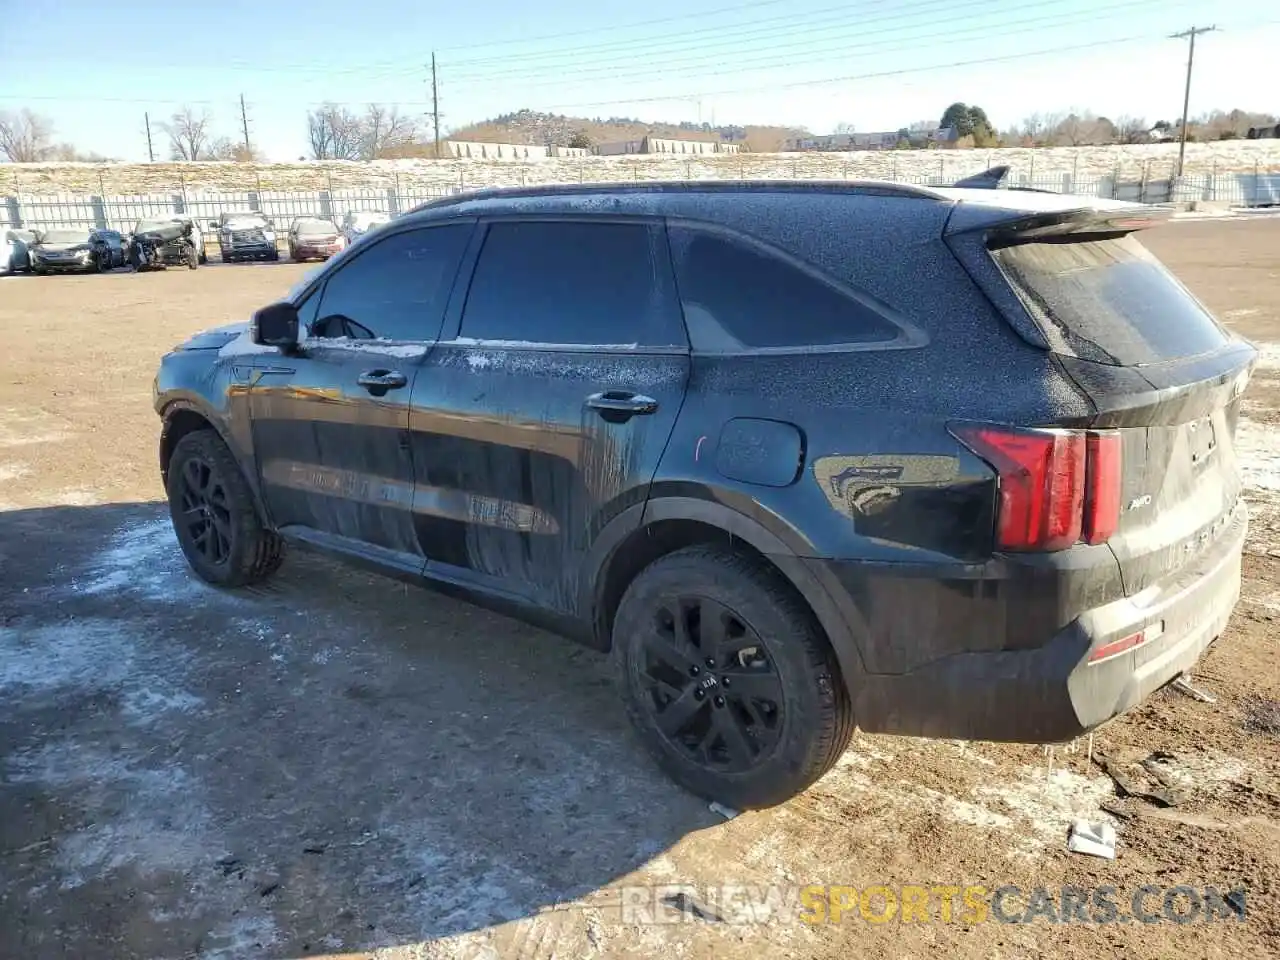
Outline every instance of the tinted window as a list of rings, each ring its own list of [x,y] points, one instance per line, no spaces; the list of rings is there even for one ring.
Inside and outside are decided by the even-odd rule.
[[[643,223],[589,222],[509,222],[491,224],[471,285],[461,327],[462,338],[551,344],[672,346],[686,341],[672,299],[663,266],[665,251],[660,230]]]
[[[454,224],[395,234],[382,239],[339,268],[326,282],[318,311],[319,321],[312,329],[312,336],[341,336],[403,340],[434,340],[438,335],[449,292],[472,225]]]
[[[1082,358],[1121,365],[1134,365],[1197,355],[1221,347],[1226,337],[1211,316],[1131,234],[1121,238],[1083,241],[1026,243],[996,249],[991,252],[1039,325],[1055,327],[1075,354]]]
[[[690,337],[695,349],[730,351],[754,348],[779,348],[887,341],[897,338],[901,330],[870,305],[823,279],[820,275],[763,248],[713,232],[681,227],[671,229],[678,289]]]

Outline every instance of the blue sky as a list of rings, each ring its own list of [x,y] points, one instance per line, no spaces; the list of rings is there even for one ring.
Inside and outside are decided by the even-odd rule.
[[[1193,24],[1217,24],[1224,29],[1198,40],[1192,115],[1216,107],[1280,111],[1274,65],[1280,50],[1280,9],[1268,0],[848,0],[647,0],[486,0],[472,3],[233,0],[190,4],[0,1],[0,110],[27,106],[52,118],[59,139],[121,159],[146,159],[143,112],[156,124],[184,102],[211,111],[218,133],[240,139],[238,95],[249,103],[250,139],[273,160],[294,159],[306,153],[305,112],[319,101],[398,103],[401,111],[424,115],[429,108],[428,61],[436,51],[444,129],[524,107],[585,116],[635,116],[649,120],[800,124],[823,133],[844,122],[864,131],[892,129],[937,116],[954,99],[982,105],[1000,127],[1032,113],[1090,109],[1103,115],[1174,119],[1180,112],[1187,43],[1166,37]]]

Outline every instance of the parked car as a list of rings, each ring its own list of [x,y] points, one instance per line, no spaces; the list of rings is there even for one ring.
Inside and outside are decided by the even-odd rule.
[[[261,213],[228,211],[221,214],[218,220],[210,222],[211,228],[215,229],[219,238],[221,257],[224,262],[234,262],[247,259],[279,260],[273,221]]]
[[[90,240],[93,252],[93,259],[98,269],[103,271],[124,266],[128,259],[128,253],[123,235],[118,231],[110,229],[99,229],[91,231]]]
[[[289,255],[292,260],[327,259],[346,247],[346,239],[333,221],[316,217],[300,217],[295,219],[291,225],[288,236]]]
[[[348,211],[344,216],[342,223],[342,232],[348,244],[353,243],[363,235],[389,223],[391,219],[389,214],[384,211],[362,211]]]
[[[0,273],[15,273],[19,271],[29,271],[31,267],[29,251],[36,239],[35,231],[22,229],[6,229],[0,233]]]
[[[92,231],[86,227],[40,229],[36,231],[36,242],[28,248],[32,272],[39,274],[54,272],[84,272],[97,270],[91,238]]]
[[[156,269],[164,269],[169,266],[184,265],[193,271],[199,267],[199,253],[192,239],[194,228],[189,218],[163,223],[137,233],[132,237],[130,247],[130,261],[135,271],[139,272]]]
[[[134,238],[141,234],[163,232],[174,223],[179,223],[190,227],[188,238],[196,251],[198,264],[205,264],[208,260],[205,234],[195,216],[183,214],[166,214],[141,219],[136,223],[127,240],[126,255],[129,262],[134,262],[136,258],[133,250]]]
[[[698,183],[551,187],[483,192],[427,204],[333,258],[288,297],[239,324],[198,335],[162,359],[156,382],[160,460],[177,539],[196,574],[228,588],[270,577],[290,544],[314,548],[514,614],[612,652],[627,713],[657,762],[688,789],[739,808],[778,804],[815,781],[839,759],[855,729],[932,737],[1042,742],[1069,740],[1127,710],[1192,667],[1224,628],[1238,596],[1246,516],[1234,440],[1239,404],[1258,352],[1222,327],[1137,239],[1168,212],[1115,201],[1035,192],[866,183]]]

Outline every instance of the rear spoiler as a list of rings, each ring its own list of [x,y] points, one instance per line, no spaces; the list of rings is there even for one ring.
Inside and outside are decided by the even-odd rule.
[[[961,203],[954,210],[945,232],[949,236],[982,232],[989,248],[1032,242],[1058,242],[1116,237],[1165,223],[1173,212],[1171,208],[1141,206],[1136,204],[1115,204],[1083,205],[1071,208],[1040,211]]]

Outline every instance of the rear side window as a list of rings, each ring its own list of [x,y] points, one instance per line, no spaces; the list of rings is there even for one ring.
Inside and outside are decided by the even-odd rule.
[[[462,339],[551,345],[662,346],[685,345],[685,339],[669,288],[667,257],[660,229],[645,222],[524,221],[491,223],[472,280],[461,325]]]
[[[326,282],[318,309],[319,321],[311,329],[312,336],[421,341],[434,341],[438,336],[447,300],[472,225],[452,224],[393,234],[366,248],[358,256],[342,265]]]
[[[760,246],[715,231],[673,226],[671,232],[678,291],[694,349],[722,352],[767,348],[797,348],[894,341],[903,331],[879,311],[875,305],[832,283],[818,272]]]
[[[1227,337],[1211,316],[1132,234],[1117,238],[1027,243],[995,248],[991,252],[1007,279],[1052,342],[1063,342],[1080,358],[1118,365],[1139,365],[1199,355],[1220,347]]]

